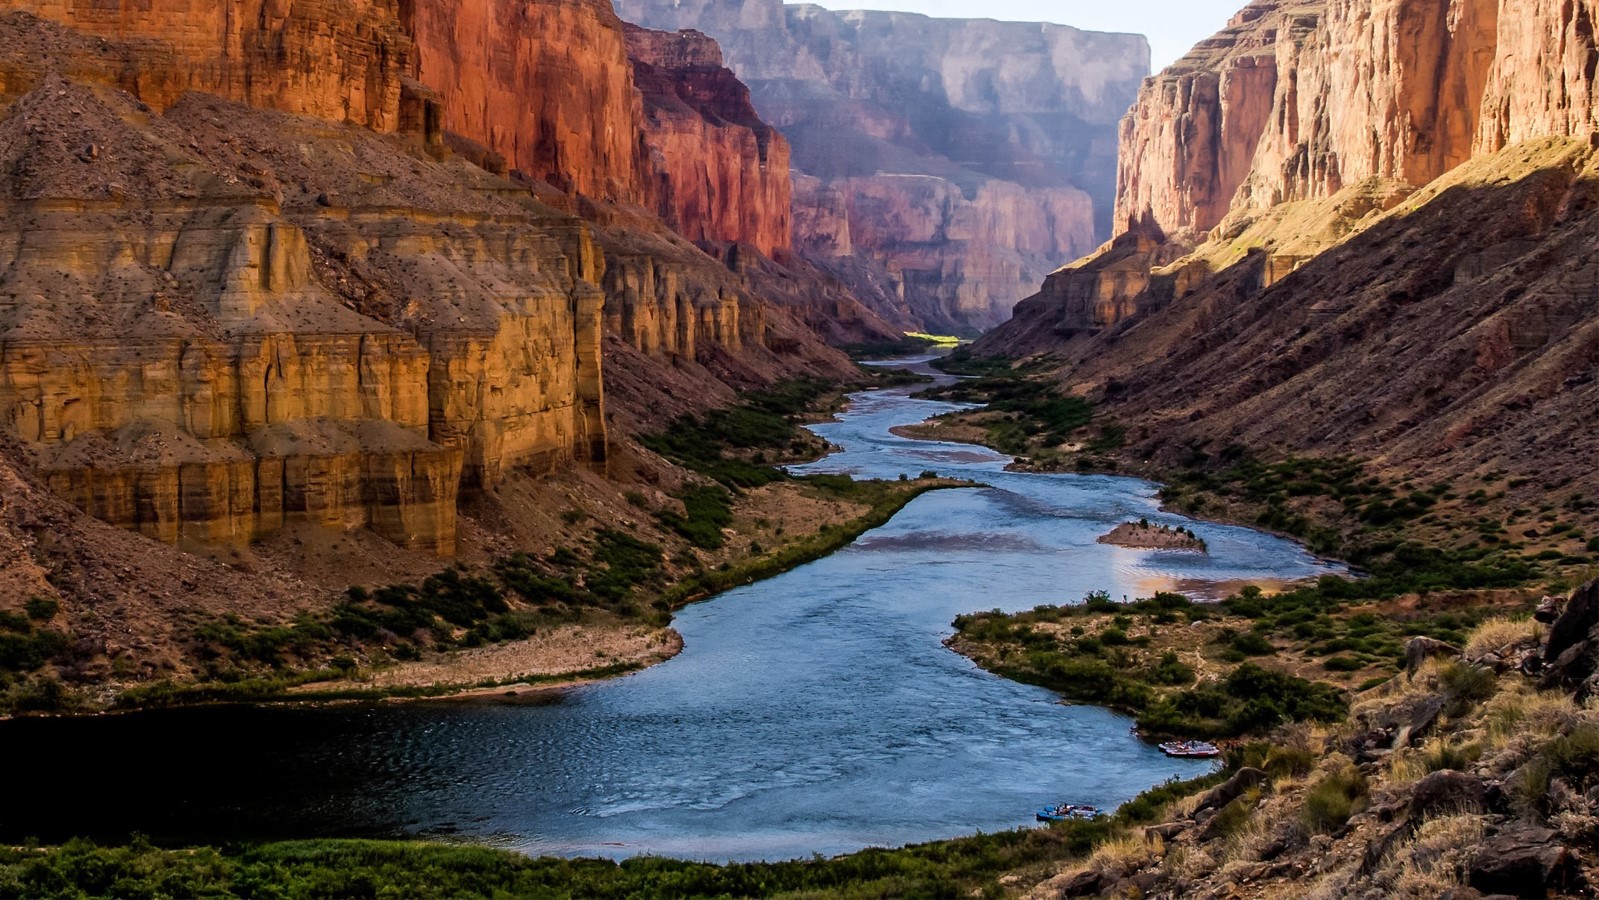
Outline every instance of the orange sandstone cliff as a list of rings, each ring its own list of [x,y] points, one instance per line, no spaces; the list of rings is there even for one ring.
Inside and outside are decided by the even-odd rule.
[[[618,355],[638,386],[665,360],[705,383],[700,404],[786,374],[844,375],[850,367],[801,323],[837,286],[818,275],[804,295],[763,297],[759,285],[794,277],[739,242],[700,249],[638,205],[660,194],[710,198],[722,184],[680,186],[651,167],[670,154],[652,149],[619,22],[604,4],[494,2],[487,22],[453,14],[453,5],[332,0],[222,5],[36,2],[0,19],[0,100],[10,108],[0,127],[7,199],[0,206],[0,426],[18,439],[42,481],[91,515],[171,544],[236,548],[302,523],[339,531],[364,528],[425,555],[457,552],[458,502],[517,473],[547,473],[575,461],[602,467],[608,453],[602,355]],[[684,231],[781,250],[787,239],[782,144],[752,116],[726,71],[695,66],[731,100],[703,96],[693,110],[732,174],[760,155],[767,184],[727,203],[682,203]],[[545,111],[506,99],[537,88],[554,97]],[[647,388],[623,394],[629,410],[658,409]],[[675,96],[694,95],[693,80],[669,81]]]

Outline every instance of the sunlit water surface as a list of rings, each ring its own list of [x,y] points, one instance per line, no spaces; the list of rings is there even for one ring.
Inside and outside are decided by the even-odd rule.
[[[1012,828],[1029,823],[1038,804],[1063,800],[1112,807],[1168,777],[1200,774],[1209,764],[1168,759],[1129,733],[1129,719],[1099,708],[1062,705],[1051,693],[991,676],[941,645],[958,613],[1076,601],[1092,589],[1133,597],[1176,586],[1192,594],[1214,593],[1224,584],[1301,578],[1328,568],[1292,543],[1252,530],[1193,521],[1158,511],[1154,484],[1124,477],[1006,473],[1004,457],[977,447],[902,439],[888,429],[955,408],[896,390],[859,394],[838,421],[812,427],[843,450],[801,470],[885,478],[931,470],[991,485],[925,494],[883,527],[825,559],[683,610],[675,619],[686,649],[671,661],[622,679],[550,693],[533,704],[431,703],[320,708],[205,708],[80,720],[25,720],[0,723],[0,743],[14,767],[0,811],[0,839],[94,834],[117,839],[135,830],[164,840],[213,840],[320,836],[456,836],[542,854],[623,856],[653,854],[722,861],[791,858]],[[1134,551],[1095,543],[1116,522],[1139,517],[1189,526],[1209,543],[1210,554]]]

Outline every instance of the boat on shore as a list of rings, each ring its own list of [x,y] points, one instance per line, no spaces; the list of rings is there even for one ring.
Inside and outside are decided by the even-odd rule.
[[[1052,807],[1044,807],[1036,810],[1036,817],[1039,821],[1056,822],[1075,820],[1084,820],[1097,818],[1103,813],[1096,807],[1084,804],[1067,804],[1063,803]]]
[[[1180,758],[1195,758],[1206,759],[1220,757],[1222,752],[1220,748],[1212,743],[1204,741],[1172,741],[1158,744],[1159,749],[1168,756]]]

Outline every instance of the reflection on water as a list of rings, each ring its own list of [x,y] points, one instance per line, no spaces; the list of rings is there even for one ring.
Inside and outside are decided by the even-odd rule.
[[[892,478],[931,469],[991,486],[926,494],[884,527],[826,559],[689,608],[676,618],[687,647],[678,658],[627,678],[558,692],[543,704],[442,703],[302,709],[207,708],[94,719],[0,722],[3,746],[27,748],[29,780],[10,787],[0,810],[0,839],[89,833],[118,838],[134,830],[166,839],[210,840],[321,835],[452,835],[540,853],[624,856],[647,853],[717,860],[796,857],[1026,825],[1037,804],[1066,800],[1112,807],[1158,781],[1205,771],[1203,762],[1170,760],[1130,736],[1128,719],[1101,709],[1061,705],[1049,692],[991,677],[940,644],[962,612],[1074,601],[1092,589],[1133,596],[1176,588],[1204,594],[1218,585],[1305,577],[1325,568],[1295,545],[1255,531],[1195,522],[1157,511],[1154,484],[1123,477],[1005,473],[1005,458],[979,448],[904,439],[887,430],[955,407],[913,399],[902,389],[860,395],[840,420],[812,427],[844,450],[803,470]],[[1114,523],[1137,516],[1190,527],[1209,543],[1210,554],[1132,551],[1095,542]]]

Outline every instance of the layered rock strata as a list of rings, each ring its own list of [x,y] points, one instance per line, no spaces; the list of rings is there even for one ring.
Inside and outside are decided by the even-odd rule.
[[[1599,386],[1599,308],[1594,307],[1593,241],[1599,225],[1591,82],[1599,54],[1587,28],[1591,7],[1515,0],[1262,0],[1172,68],[1147,82],[1122,131],[1126,147],[1116,241],[1057,273],[977,349],[997,353],[1064,352],[1076,361],[1067,380],[1143,426],[1138,458],[1179,458],[1195,449],[1232,442],[1318,453],[1353,453],[1431,480],[1519,472],[1528,492],[1595,488],[1593,473],[1577,462],[1599,451],[1588,423]]]
[[[617,7],[625,19],[653,28],[697,28],[720,41],[729,65],[750,88],[757,109],[793,143],[796,168],[795,245],[814,262],[847,279],[889,319],[908,314],[933,327],[968,329],[992,326],[1058,262],[1083,254],[1108,233],[1114,177],[1114,128],[1147,70],[1148,51],[1142,37],[1091,33],[1049,24],[934,19],[901,13],[838,12],[765,0],[726,3],[622,0]]]
[[[114,73],[115,84],[160,110],[189,90],[210,93],[258,107],[276,109],[336,122],[352,122],[384,133],[399,129],[401,96],[413,51],[413,43],[396,16],[396,0],[226,0],[222,2],[167,0],[134,3],[81,0],[13,0],[7,10],[30,12],[82,32],[125,43],[123,47],[99,47],[92,53],[63,60],[12,60],[10,67],[95,66],[113,55],[124,62]]]
[[[6,428],[32,444],[49,485],[92,514],[163,540],[195,545],[242,544],[299,520],[341,528],[366,526],[408,548],[453,554],[456,498],[462,487],[492,486],[514,466],[544,471],[565,460],[605,458],[600,353],[603,257],[584,224],[531,200],[525,191],[461,162],[438,163],[368,129],[261,111],[192,93],[160,113],[128,93],[30,72],[30,62],[57,52],[94,60],[99,41],[14,13],[3,20],[9,115],[0,130],[9,197],[0,216],[4,326],[0,334],[0,415]]]
[[[745,242],[769,256],[790,248],[791,196],[788,141],[757,117],[746,87],[723,64],[718,44],[697,31],[659,32],[628,25],[626,33],[635,82],[644,98],[643,139],[648,150],[651,176],[647,191],[653,205],[673,229],[693,242]]]

